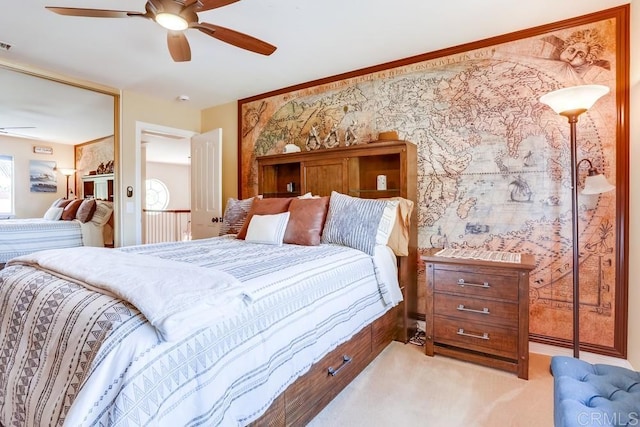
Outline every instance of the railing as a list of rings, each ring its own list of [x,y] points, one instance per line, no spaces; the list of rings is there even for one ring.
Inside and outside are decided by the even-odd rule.
[[[157,210],[143,209],[144,217],[144,230],[143,243],[150,243],[170,242],[191,240],[191,214],[190,210]]]

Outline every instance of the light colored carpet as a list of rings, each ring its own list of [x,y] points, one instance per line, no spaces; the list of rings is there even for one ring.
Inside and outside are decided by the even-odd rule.
[[[553,378],[549,372],[550,357],[532,353],[530,357],[529,381],[520,379],[514,374],[441,356],[429,357],[423,354],[423,347],[393,341],[377,358],[310,423],[309,427],[356,426],[446,426],[450,427],[463,426],[538,427],[553,426]]]

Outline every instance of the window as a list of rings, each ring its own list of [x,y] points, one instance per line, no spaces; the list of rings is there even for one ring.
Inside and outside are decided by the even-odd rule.
[[[14,186],[13,181],[14,174],[13,169],[13,157],[6,155],[0,155],[0,216],[12,216],[14,213],[14,205],[13,190]]]
[[[145,183],[146,185],[146,210],[163,210],[167,208],[169,201],[169,193],[168,189],[164,183],[157,179],[153,178],[151,179],[147,179]]]

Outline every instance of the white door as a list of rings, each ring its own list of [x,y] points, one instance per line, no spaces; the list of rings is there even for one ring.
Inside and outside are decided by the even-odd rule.
[[[191,137],[191,229],[192,239],[198,239],[218,236],[220,225],[219,219],[222,215],[222,163],[221,159],[222,135],[222,129],[219,128],[206,133],[201,134]]]

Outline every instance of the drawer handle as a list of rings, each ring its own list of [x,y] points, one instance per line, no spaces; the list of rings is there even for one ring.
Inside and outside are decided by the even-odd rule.
[[[490,314],[489,308],[485,307],[481,310],[466,308],[463,304],[459,304],[457,308],[457,310],[462,311],[477,313],[482,314]]]
[[[463,279],[458,279],[458,280],[457,284],[462,287],[467,286],[478,287],[485,288],[489,288],[490,286],[488,282],[484,282],[483,284],[469,283],[465,282],[465,280]]]
[[[332,376],[336,376],[339,372],[341,370],[348,364],[352,361],[352,358],[347,355],[343,355],[342,362],[342,364],[336,369],[332,368],[334,367],[329,367],[328,370],[328,374]]]
[[[477,335],[473,334],[465,333],[463,328],[459,328],[457,332],[458,335],[464,336],[481,339],[485,340],[489,340],[489,336],[487,332],[483,333],[483,335]]]

